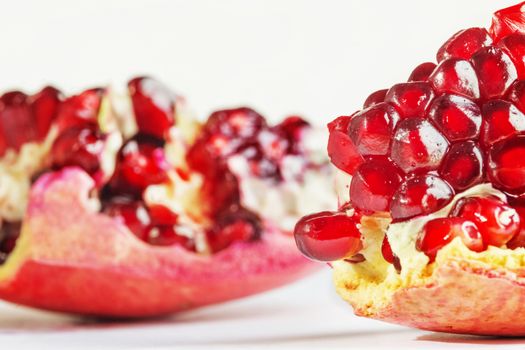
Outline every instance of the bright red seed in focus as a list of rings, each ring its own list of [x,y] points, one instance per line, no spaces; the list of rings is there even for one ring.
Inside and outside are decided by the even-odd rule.
[[[495,47],[487,47],[480,50],[472,57],[471,61],[478,77],[481,97],[487,99],[501,97],[509,87],[517,78],[517,72],[515,67],[509,56],[500,49]]]
[[[434,93],[430,84],[426,82],[411,82],[398,84],[391,87],[386,94],[385,101],[395,105],[401,116],[405,118],[410,117],[423,117],[429,105],[434,97]]]
[[[365,101],[363,105],[363,109],[366,109],[374,105],[384,102],[386,94],[388,90],[389,89],[383,89],[376,91],[369,95]]]
[[[505,140],[524,132],[525,130],[525,115],[509,102],[502,100],[492,100],[483,105],[482,111],[484,120],[481,134],[484,145],[491,146],[498,142]]]
[[[335,120],[328,124],[329,133],[329,137],[327,149],[330,160],[336,167],[350,174],[353,174],[357,168],[363,161],[363,159],[350,137],[348,133],[349,125],[351,117],[347,116],[342,116],[335,119]]]
[[[445,180],[457,191],[462,191],[482,181],[483,177],[483,164],[484,166],[483,154],[478,145],[473,141],[467,141],[454,144],[451,146],[444,159],[438,174]]]
[[[294,231],[295,240],[298,247],[303,254],[311,259],[321,261],[333,261],[351,257],[358,253],[362,248],[361,237],[359,230],[359,222],[356,218],[347,216],[345,213],[337,212],[322,212],[303,217],[296,225]]]
[[[513,205],[511,206],[515,209],[518,214],[520,218],[520,229],[518,233],[506,244],[508,248],[513,249],[520,248],[525,248],[525,207],[521,204],[517,204],[519,205]]]
[[[452,241],[454,238],[459,237],[468,249],[476,252],[480,252],[484,250],[484,245],[482,236],[475,223],[463,218],[451,217],[449,218],[440,218],[431,220],[425,224],[423,229],[418,236],[416,243],[416,248],[424,253],[429,257],[431,262],[433,262],[439,250]]]
[[[474,53],[483,47],[489,46],[492,42],[492,40],[485,28],[468,28],[460,31],[453,35],[439,50],[437,54],[437,61],[440,62],[449,58],[470,59]]]
[[[412,72],[408,79],[408,82],[423,81],[427,81],[427,80],[432,73],[436,67],[436,64],[432,62],[426,62],[417,66]]]
[[[504,51],[511,59],[515,66],[517,70],[519,80],[525,78],[525,34],[516,32],[505,37],[498,43],[498,47]]]
[[[451,216],[460,217],[474,222],[478,228],[483,238],[484,246],[493,245],[491,246],[501,247],[509,241],[519,232],[520,226],[520,219],[517,211],[496,197],[469,197],[464,198],[457,202],[451,213]]]
[[[487,169],[490,180],[496,187],[515,194],[519,194],[525,191],[525,137],[516,137],[509,140],[496,144],[489,152],[488,165]]]
[[[523,32],[525,20],[524,3],[520,3],[504,9],[499,10],[494,13],[491,26],[489,31],[494,40],[497,42],[502,38],[517,31],[518,32]]]
[[[479,84],[478,78],[470,61],[452,58],[442,61],[428,78],[437,93],[449,93],[462,95],[474,99],[478,99],[480,95]]]

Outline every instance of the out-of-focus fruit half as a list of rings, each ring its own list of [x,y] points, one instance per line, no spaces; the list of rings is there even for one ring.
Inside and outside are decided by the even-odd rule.
[[[291,232],[297,219],[313,210],[327,210],[335,203],[336,193],[330,190],[331,166],[316,142],[324,134],[296,115],[272,126],[256,111],[245,107],[213,112],[204,123],[197,122],[189,113],[183,99],[152,78],[140,77],[129,81],[128,92],[121,96],[105,88],[94,88],[69,97],[49,86],[32,96],[16,91],[5,93],[0,99],[0,298],[24,305],[59,311],[89,315],[119,317],[140,317],[160,315],[243,297],[283,285],[303,276],[317,267],[297,252]]]
[[[353,306],[356,314],[433,331],[493,335],[525,335],[525,307],[521,301],[525,298],[525,44],[525,2],[495,13],[491,29],[471,28],[459,31],[443,44],[437,54],[437,63],[426,62],[415,68],[407,82],[374,92],[367,98],[362,111],[338,118],[329,124],[328,154],[336,168],[340,210],[336,212],[311,214],[300,220],[295,229],[296,242],[303,254],[315,260],[328,261],[333,268],[337,292]]]

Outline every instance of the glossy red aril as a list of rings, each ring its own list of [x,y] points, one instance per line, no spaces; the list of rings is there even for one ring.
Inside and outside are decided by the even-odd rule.
[[[482,48],[492,44],[492,40],[485,28],[471,28],[462,30],[453,35],[439,50],[437,54],[437,61],[440,62],[449,58],[470,59],[475,52]]]
[[[484,120],[482,130],[482,137],[483,143],[487,146],[491,146],[498,142],[508,139],[521,133],[525,132],[525,115],[512,104],[509,102],[502,100],[492,100],[483,105],[483,114]]]
[[[95,175],[100,169],[101,158],[104,150],[105,142],[103,137],[94,127],[87,127],[83,128],[71,128],[61,133],[54,142],[51,151],[51,162],[53,169],[60,169],[67,166],[79,166],[91,175]]]
[[[525,34],[521,33],[514,33],[505,37],[498,43],[498,47],[510,57],[516,68],[519,79],[525,79]]]
[[[195,241],[188,237],[178,233],[177,232],[175,227],[171,225],[172,226],[154,226],[149,228],[146,233],[146,240],[149,244],[157,246],[172,246],[176,245],[184,248],[189,251],[195,251]]]
[[[381,248],[381,252],[383,257],[388,263],[393,264],[394,262],[395,257],[393,253],[390,245],[388,240],[388,236],[387,238],[386,234],[382,242]]]
[[[524,32],[525,15],[524,8],[525,4],[520,3],[513,6],[506,8],[500,10],[494,13],[491,26],[489,31],[492,36],[496,42],[502,38],[506,36],[515,32]]]
[[[331,162],[338,168],[350,174],[353,174],[357,168],[364,160],[348,133],[350,121],[352,117],[348,116],[341,116],[328,124],[329,133],[329,137],[327,149]]]
[[[359,113],[352,117],[349,124],[348,131],[351,140],[356,147],[361,156],[376,155],[386,155],[389,150],[392,133],[399,119],[399,115],[392,105],[385,103],[380,103],[369,108]]]
[[[349,217],[345,213],[337,212],[323,212],[303,217],[295,226],[294,233],[296,244],[304,255],[314,260],[323,261],[333,261],[351,257],[358,253],[362,248],[361,237],[359,230],[359,221],[354,217]]]
[[[395,106],[403,118],[412,117],[424,116],[426,110],[434,97],[434,93],[432,88],[428,82],[410,82],[408,83],[403,83],[392,86],[388,91],[385,98],[385,102],[390,102]]]
[[[420,118],[410,118],[400,121],[394,134],[392,143],[391,156],[392,160],[407,174],[415,171],[428,170],[434,170],[439,167],[448,147],[448,141],[428,120]]]
[[[58,113],[57,119],[59,130],[60,131],[70,128],[83,127],[96,127],[98,124],[98,118],[103,97],[106,91],[101,88],[93,88],[76,95],[69,97],[61,104]]]
[[[479,84],[478,78],[472,65],[469,61],[455,58],[452,58],[442,61],[428,78],[432,84],[436,92],[441,93],[459,94],[474,99],[478,99],[480,95]]]
[[[438,174],[445,180],[457,191],[462,191],[476,184],[480,183],[483,179],[484,160],[482,151],[474,141],[467,141],[454,144],[451,146],[444,159]]]
[[[167,172],[171,167],[166,160],[162,143],[153,137],[139,134],[125,143],[122,147],[117,158],[117,166],[115,172],[115,186],[125,193],[140,195],[145,188],[149,185],[165,182],[168,178]]]
[[[36,130],[36,136],[38,141],[43,140],[47,135],[52,124],[57,116],[63,97],[59,90],[48,85],[35,95],[31,96],[29,99],[33,115],[33,119]]]
[[[476,138],[479,134],[482,121],[481,112],[477,104],[471,100],[461,96],[445,94],[434,100],[428,113],[428,118],[432,120],[437,127],[446,137],[450,141],[458,141]]]
[[[438,251],[453,240],[454,238],[459,237],[468,249],[476,252],[480,252],[484,250],[483,238],[475,223],[464,218],[452,217],[447,218],[440,218],[431,220],[425,224],[423,229],[418,236],[415,247],[429,257],[431,262],[434,261]]]
[[[486,99],[499,97],[503,95],[509,87],[517,78],[517,72],[515,67],[509,56],[500,49],[495,47],[486,47],[477,52],[471,59],[472,64],[478,76],[481,97]]]
[[[244,139],[253,137],[262,129],[266,127],[266,123],[263,117],[258,113],[252,109],[245,107],[217,111],[211,114],[203,129],[208,133],[213,134],[219,134],[229,138],[242,138]]]
[[[366,162],[361,165],[353,176],[350,187],[350,202],[356,207],[363,210],[375,212],[388,211],[391,199],[393,194],[398,187],[402,178],[400,170],[387,160],[375,159]]]
[[[7,148],[11,148],[18,151],[22,145],[34,139],[36,135],[34,130],[32,114],[27,95],[19,91],[12,91],[6,93],[0,97],[0,123],[4,129],[3,136],[5,140]]]
[[[165,86],[157,80],[147,77],[139,77],[132,80],[128,83],[128,87],[138,128],[141,133],[151,135],[162,139],[170,127],[174,125],[175,121],[175,95]]]
[[[524,112],[525,110],[525,80],[517,80],[509,89],[506,99],[515,105],[520,111]]]
[[[392,218],[397,221],[404,220],[417,216],[434,212],[446,206],[451,200],[454,194],[452,188],[442,179],[434,175],[423,175],[410,178],[404,181],[394,195],[390,206],[390,210]]]
[[[374,92],[368,96],[363,105],[363,109],[366,109],[374,105],[384,102],[388,89],[382,89]]]
[[[496,187],[512,193],[519,194],[525,190],[525,137],[519,136],[499,143],[493,147],[489,152],[487,171],[490,179]]]
[[[426,81],[435,69],[436,68],[436,64],[432,62],[426,62],[417,66],[412,72],[408,79],[408,82],[422,81]]]
[[[110,202],[106,203],[103,209],[104,213],[114,218],[128,227],[132,233],[140,239],[144,241],[147,239],[147,235],[148,229],[151,223],[151,218],[146,208],[142,202],[138,201],[133,201],[126,198],[114,197]]]
[[[478,228],[483,238],[484,246],[492,245],[498,247],[502,246],[512,239],[519,231],[520,227],[520,219],[517,211],[496,197],[469,197],[464,198],[457,202],[451,213],[451,216],[460,217],[474,222]]]

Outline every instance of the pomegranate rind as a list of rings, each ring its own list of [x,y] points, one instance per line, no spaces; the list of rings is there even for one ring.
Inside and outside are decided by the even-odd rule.
[[[14,303],[56,311],[95,316],[131,318],[163,315],[247,296],[281,286],[304,276],[317,267],[299,254],[290,235],[268,227],[259,241],[234,244],[227,249],[211,256],[198,255],[177,246],[165,247],[153,247],[136,239],[126,226],[98,212],[94,201],[88,197],[94,185],[93,180],[79,168],[67,168],[57,172],[44,175],[33,185],[19,243],[4,265],[0,269],[0,298]]]
[[[431,331],[480,335],[509,336],[525,336],[525,268],[509,269],[497,268],[481,262],[458,258],[450,258],[436,266],[431,275],[422,285],[398,289],[391,296],[388,303],[379,308],[372,309],[361,300],[357,300],[353,292],[356,286],[351,283],[346,283],[341,280],[337,283],[338,293],[353,306],[356,315]]]

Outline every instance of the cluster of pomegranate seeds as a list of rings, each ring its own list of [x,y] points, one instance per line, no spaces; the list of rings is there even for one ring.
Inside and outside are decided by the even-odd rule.
[[[349,116],[340,116],[329,124],[328,154],[334,165],[351,176],[349,203],[341,203],[343,213],[349,205],[369,215],[389,216],[396,223],[435,212],[449,204],[456,194],[482,183],[488,183],[505,194],[510,205],[495,198],[469,198],[459,201],[449,218],[431,220],[421,234],[417,247],[433,260],[437,251],[455,237],[460,237],[467,247],[475,251],[483,250],[490,246],[525,247],[525,234],[520,231],[520,216],[515,209],[524,207],[525,181],[525,20],[523,3],[495,13],[490,31],[483,28],[470,28],[458,32],[443,44],[436,54],[437,63],[425,62],[415,68],[406,82],[374,92],[366,99],[362,109]],[[326,249],[332,249],[332,257],[343,258],[339,250],[345,247],[326,248],[323,239],[333,237],[333,232],[316,229],[315,238],[310,245],[298,244],[305,255],[316,258],[331,255]],[[297,227],[296,237],[309,236],[307,223],[313,216]],[[386,239],[382,249],[385,259],[391,263],[395,260]],[[333,223],[338,222],[340,213],[334,213]]]

